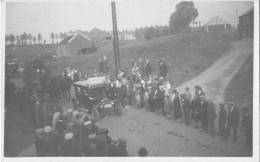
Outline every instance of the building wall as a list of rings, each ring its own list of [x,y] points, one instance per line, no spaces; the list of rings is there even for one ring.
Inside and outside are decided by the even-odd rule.
[[[86,48],[91,48],[93,45],[93,43],[82,36],[81,35],[77,35],[77,37],[72,40],[73,41],[66,43],[68,44],[60,44],[57,49],[57,56],[59,57],[63,57],[74,56],[78,55],[81,49]]]
[[[240,38],[253,38],[254,28],[254,20],[253,9],[252,12],[249,13],[245,15],[240,16],[239,19],[239,25],[238,29],[239,27]]]
[[[72,56],[78,55],[80,50],[84,48],[91,48],[93,44],[92,42],[84,38],[83,36],[79,35],[73,40],[73,41],[68,44],[68,49],[69,47]]]
[[[70,56],[70,52],[68,47],[67,44],[63,44],[59,45],[56,51],[57,55],[57,57],[66,57]]]
[[[205,31],[208,32],[219,32],[225,30],[231,30],[231,25],[229,24],[221,24],[217,25],[208,25],[204,27]]]

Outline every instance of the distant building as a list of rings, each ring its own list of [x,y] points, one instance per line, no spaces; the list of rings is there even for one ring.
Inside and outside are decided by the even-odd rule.
[[[251,8],[243,14],[239,16],[239,22],[238,26],[240,38],[253,38],[254,28],[254,10],[255,9]]]
[[[133,35],[135,34],[124,33],[122,34],[120,34],[119,37],[120,40],[134,40],[137,38]]]
[[[56,51],[57,55],[57,57],[64,57],[82,55],[87,54],[95,52],[96,49],[92,40],[85,35],[81,33],[75,33],[66,37],[60,42]]]
[[[118,35],[119,40],[135,40],[136,38],[134,32],[130,31],[128,31],[122,30],[124,31],[120,31],[119,30]]]
[[[204,29],[205,32],[217,32],[225,30],[232,30],[232,26],[227,22],[218,16],[217,16],[213,18],[209,21],[209,22],[205,24]]]

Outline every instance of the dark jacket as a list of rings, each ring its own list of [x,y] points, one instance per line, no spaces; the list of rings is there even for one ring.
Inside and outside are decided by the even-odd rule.
[[[36,154],[38,156],[44,156],[45,154],[45,149],[46,151],[45,146],[45,142],[44,138],[41,138],[37,136],[35,136],[34,141],[35,142]]]
[[[78,146],[73,139],[72,140],[64,141],[64,142],[61,146],[61,155],[64,156],[74,157],[79,156],[81,155],[80,150],[79,144]]]
[[[227,118],[227,113],[225,109],[220,109],[219,114],[219,116],[218,121],[224,123],[226,122]]]
[[[215,104],[212,102],[208,102],[208,104],[207,115],[209,119],[215,119],[216,117],[216,111]]]
[[[230,108],[227,119],[228,123],[228,125],[234,126],[234,127],[238,126],[239,122],[239,113],[238,109],[234,107],[232,113]]]
[[[174,99],[173,104],[174,116],[178,118],[180,118],[182,116],[181,105],[180,97],[177,95]]]
[[[208,103],[206,100],[205,102],[200,104],[200,109],[199,110],[200,114],[205,115],[207,115],[208,107]]]

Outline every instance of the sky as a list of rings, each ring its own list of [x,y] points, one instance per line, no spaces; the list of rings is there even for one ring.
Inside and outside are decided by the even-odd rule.
[[[42,33],[44,38],[45,37],[49,36],[51,32],[59,33],[62,32],[67,32],[71,30],[90,30],[96,27],[103,30],[112,30],[112,24],[111,1],[107,0],[100,0],[96,1],[92,0],[85,1],[51,2],[44,1],[38,2],[6,2],[6,33],[20,34],[24,32],[33,34]],[[121,0],[116,2],[116,7],[118,27],[119,30],[131,30],[140,27],[160,25],[168,25],[170,14],[175,11],[175,5],[181,1],[171,0]],[[202,22],[203,25],[208,22],[212,17],[219,16],[236,27],[238,21],[237,17],[249,9],[253,6],[253,2],[247,1],[231,1],[227,2],[219,1],[195,1],[195,6],[198,10],[199,14],[196,20]]]

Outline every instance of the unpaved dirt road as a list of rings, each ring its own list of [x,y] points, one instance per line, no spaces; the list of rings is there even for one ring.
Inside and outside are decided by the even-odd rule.
[[[227,87],[234,76],[238,71],[242,65],[246,60],[249,56],[253,54],[253,41],[246,40],[242,41],[232,42],[233,47],[231,51],[226,55],[218,60],[210,67],[202,73],[193,79],[183,84],[177,88],[179,91],[183,91],[186,86],[193,87],[196,85],[201,85],[207,96],[217,102],[223,102],[224,100],[224,94]]]
[[[137,156],[137,150],[143,146],[147,148],[149,156],[249,156],[250,152],[245,143],[245,139],[244,134],[238,133],[238,142],[233,144],[231,140],[226,142],[223,141],[217,136],[213,138],[209,135],[198,130],[184,125],[184,124],[175,122],[164,117],[147,111],[143,109],[139,110],[133,107],[123,110],[123,114],[119,117],[115,116],[107,116],[96,124],[100,127],[105,127],[109,129],[110,136],[114,138],[123,138],[127,140],[127,148],[130,156]],[[240,67],[249,55],[252,54],[252,42],[248,41],[233,42],[233,50],[228,54],[214,63],[211,67],[195,78],[176,88],[181,91],[186,86],[192,87],[198,84],[202,86],[208,97],[212,98],[217,102],[223,101],[225,90],[229,83]],[[19,156],[33,156],[33,146],[31,146],[22,152],[21,152]]]
[[[239,140],[235,144],[230,141],[227,142],[221,141],[219,137],[212,138],[207,134],[200,132],[194,128],[186,127],[185,125],[168,120],[161,116],[142,110],[138,110],[134,108],[125,109],[122,117],[108,117],[98,123],[99,126],[108,128],[112,137],[125,138],[128,142],[129,156],[137,156],[137,149],[145,145],[149,152],[149,156],[247,156],[251,153],[245,144],[245,138],[243,133],[239,132],[238,136]],[[238,42],[233,42],[233,49],[226,55],[214,63],[211,67],[195,78],[176,88],[180,91],[183,91],[186,86],[193,87],[198,84],[202,86],[207,96],[208,97],[213,99],[216,103],[224,101],[224,93],[226,88],[233,77],[237,72],[249,55],[252,55],[253,45],[253,41],[240,41]]]

